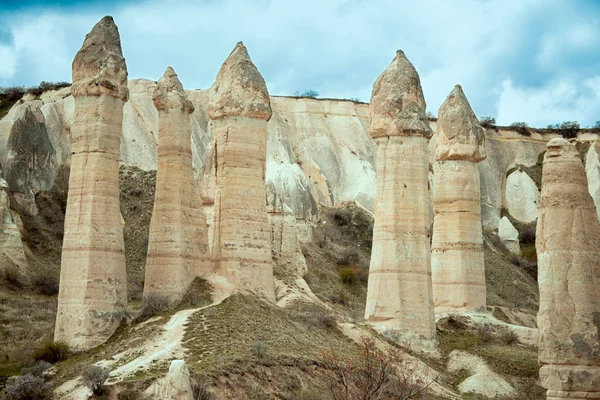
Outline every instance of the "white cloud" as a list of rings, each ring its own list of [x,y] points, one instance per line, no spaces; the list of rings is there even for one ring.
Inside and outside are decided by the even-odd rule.
[[[536,89],[526,89],[515,87],[509,78],[503,82],[503,90],[498,102],[498,116],[497,120],[499,124],[508,125],[513,122],[526,121],[532,126],[541,127],[565,121],[577,121],[583,126],[588,126],[600,119],[600,74],[581,82],[562,80],[553,82],[542,88]]]
[[[11,79],[14,75],[16,70],[17,61],[17,57],[12,47],[0,45],[0,80],[7,80]]]
[[[556,39],[556,26],[532,26],[531,20],[547,13],[563,14],[572,4],[554,0],[508,0],[500,2],[473,0],[402,2],[394,0],[305,0],[301,3],[281,0],[263,0],[179,1],[154,0],[113,7],[112,14],[119,27],[130,76],[158,79],[167,65],[173,66],[187,88],[205,88],[211,85],[221,64],[238,40],[243,40],[273,94],[286,95],[298,90],[317,89],[323,97],[357,97],[364,101],[369,101],[372,83],[393,58],[395,49],[403,49],[419,71],[429,111],[435,112],[456,83],[463,86],[476,113],[488,115],[501,114],[508,120],[516,120],[520,110],[507,107],[501,97],[513,96],[502,83],[506,79],[511,79],[513,92],[519,87],[528,94],[527,73],[535,75],[534,62],[545,61],[546,86],[561,79],[555,75],[560,68],[556,55],[567,48],[589,52],[590,43],[597,45],[600,40],[597,21],[582,15],[578,24],[565,25],[561,40]],[[0,18],[0,23],[12,32],[13,41],[9,48],[0,48],[0,84],[36,84],[43,80],[70,80],[70,64],[85,35],[103,15],[101,10],[79,8],[58,13],[41,10],[24,10]],[[9,54],[13,64],[5,63],[2,51]],[[577,76],[582,82],[590,76]]]

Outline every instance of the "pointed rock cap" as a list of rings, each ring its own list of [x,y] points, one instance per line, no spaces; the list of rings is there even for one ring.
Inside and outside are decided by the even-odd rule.
[[[163,75],[158,82],[153,94],[153,101],[157,110],[179,109],[191,114],[194,110],[194,107],[192,103],[187,97],[186,93],[173,68],[168,66]]]
[[[269,121],[272,113],[270,99],[265,81],[251,60],[243,43],[239,42],[223,64],[213,85],[209,90],[209,98],[208,113],[210,118],[214,120],[232,116],[245,116]]]
[[[445,160],[466,160],[474,162],[478,162],[486,159],[485,146],[485,133],[471,107],[460,85],[456,85],[439,109],[437,123],[437,135],[436,160],[440,161]]]
[[[374,84],[370,104],[370,133],[373,138],[391,136],[418,136],[431,137],[431,130],[426,113],[426,106],[419,77],[414,67],[401,50],[398,50],[394,59],[385,71],[379,76]]]
[[[76,55],[72,64],[72,85],[71,90],[73,97],[86,96],[98,96],[105,94],[120,98],[127,102],[128,97],[127,80],[127,70],[125,61],[123,57],[118,29],[111,16],[106,16],[99,21],[87,35],[81,48]]]

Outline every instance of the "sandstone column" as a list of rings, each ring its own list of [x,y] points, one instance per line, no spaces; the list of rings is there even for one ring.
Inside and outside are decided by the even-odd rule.
[[[377,144],[377,186],[375,220],[365,317],[377,329],[395,331],[403,341],[433,348],[437,343],[432,294],[430,255],[430,228],[428,174],[428,139],[432,133],[425,113],[426,107],[418,74],[402,51],[397,51],[397,55],[390,65],[378,78],[374,85],[370,106],[370,133]]]
[[[243,292],[251,292],[265,297],[271,301],[275,300],[268,216],[266,210],[265,177],[267,133],[267,122],[272,114],[269,95],[263,78],[251,60],[244,45],[239,42],[222,66],[210,90],[208,112],[212,125],[214,140],[215,184],[214,226],[212,255],[220,274],[226,277],[234,287]]]
[[[480,199],[480,178],[476,163],[485,159],[485,135],[461,87],[457,84],[440,108],[438,113],[436,143],[436,159],[433,189],[434,218],[431,263],[432,269],[434,304],[436,313],[455,311],[462,312],[486,311],[486,293]]]
[[[86,350],[105,342],[114,332],[120,322],[127,305],[125,258],[119,199],[119,166],[118,162],[124,102],[128,100],[127,75],[125,60],[122,55],[119,33],[112,17],[107,16],[97,23],[86,37],[82,47],[76,55],[72,65],[73,71],[71,92],[75,100],[75,111],[71,127],[72,139],[72,153],[68,197],[65,221],[57,320],[55,330],[55,340],[66,341],[74,350]]]
[[[575,146],[564,139],[558,137],[548,143],[543,166],[542,189],[537,225],[536,244],[538,259],[538,278],[540,293],[540,306],[538,316],[540,377],[542,386],[548,389],[547,399],[600,399],[600,277],[600,225],[593,200],[588,191],[585,171]]]
[[[173,69],[169,66],[159,81],[153,95],[154,104],[159,114],[157,170],[157,180],[154,205],[149,234],[148,252],[145,270],[144,296],[154,294],[166,297],[172,307],[181,300],[196,275],[210,272],[210,259],[207,240],[207,228],[199,198],[196,196],[192,164],[191,135],[192,128],[190,114],[194,111],[194,107],[187,97],[182,85]]]

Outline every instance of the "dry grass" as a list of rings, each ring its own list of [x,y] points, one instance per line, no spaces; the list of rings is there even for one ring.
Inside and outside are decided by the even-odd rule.
[[[195,313],[190,318],[184,340],[185,345],[189,350],[188,360],[193,369],[197,371],[207,372],[225,368],[236,363],[251,361],[253,357],[253,345],[259,341],[268,347],[271,358],[283,357],[314,360],[322,351],[330,348],[343,349],[349,352],[358,351],[357,346],[336,329],[332,329],[331,324],[315,316],[315,306],[299,303],[292,309],[281,309],[271,304],[250,296],[234,295],[219,305]]]
[[[0,287],[0,375],[12,375],[19,372],[22,366],[33,364],[32,350],[42,345],[44,341],[52,339],[57,305],[56,298],[50,297],[28,292],[10,290]]]

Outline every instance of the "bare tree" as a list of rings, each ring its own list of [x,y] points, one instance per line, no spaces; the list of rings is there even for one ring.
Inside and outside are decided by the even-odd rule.
[[[364,336],[361,340],[361,358],[353,358],[349,356],[341,356],[333,350],[323,353],[322,360],[328,372],[328,388],[334,400],[399,400],[416,399],[428,387],[433,383],[435,378],[426,383],[409,379],[411,375],[398,368],[397,363],[401,357],[399,349],[391,348],[388,352],[383,352],[377,348],[375,341]]]

